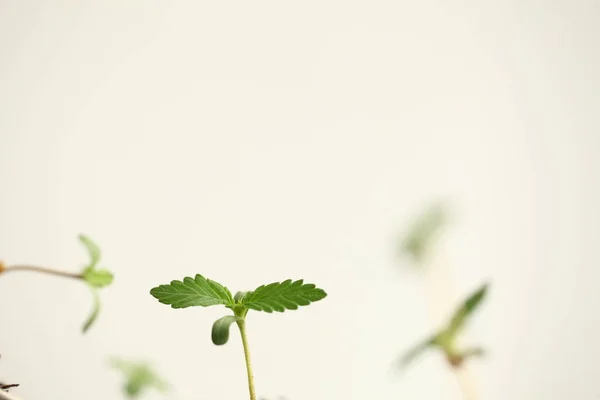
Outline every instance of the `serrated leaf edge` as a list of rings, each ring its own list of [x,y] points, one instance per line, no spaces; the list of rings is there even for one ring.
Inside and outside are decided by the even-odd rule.
[[[257,311],[263,311],[268,313],[277,312],[283,312],[286,310],[295,310],[302,306],[307,306],[312,303],[324,299],[328,295],[323,289],[317,288],[315,284],[309,283],[304,284],[304,280],[300,279],[295,281],[288,279],[281,282],[275,282],[260,286],[254,290],[247,293],[241,298],[240,303],[249,309]],[[274,308],[272,304],[264,301],[256,300],[257,296],[264,292],[267,292],[274,288],[284,292],[272,297],[278,300],[274,300],[279,306]],[[293,295],[294,302],[284,296],[286,289],[297,288],[303,288],[308,291],[313,290],[312,294],[319,294],[313,298],[308,298],[297,293]]]

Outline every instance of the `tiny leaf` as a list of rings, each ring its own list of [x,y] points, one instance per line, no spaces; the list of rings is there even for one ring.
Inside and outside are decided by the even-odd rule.
[[[466,299],[465,299],[461,305],[456,311],[450,322],[446,332],[447,336],[454,336],[463,327],[466,322],[468,317],[477,309],[484,299],[488,289],[488,283],[485,283],[475,291]]]
[[[83,279],[91,286],[96,288],[100,288],[105,287],[111,284],[114,278],[113,274],[109,271],[105,269],[97,269],[89,268],[84,271],[83,275]]]
[[[93,306],[92,310],[90,314],[84,323],[82,330],[83,333],[86,333],[93,324],[97,318],[99,314],[101,307],[100,300],[98,296],[96,289],[92,289],[93,299]]]
[[[301,306],[306,306],[313,302],[323,299],[327,296],[324,290],[318,288],[313,284],[304,284],[302,279],[292,282],[292,280],[287,280],[278,284],[278,282],[260,286],[256,290],[249,292],[241,299],[241,303],[247,308],[259,311],[264,311],[270,313],[274,311],[281,312],[287,310],[294,310]]]
[[[230,325],[238,320],[237,316],[229,315],[221,318],[215,321],[212,328],[212,340],[215,345],[222,345],[226,344],[229,338]]]
[[[82,328],[83,333],[86,333],[98,317],[101,308],[100,301],[96,289],[105,287],[111,284],[114,277],[112,273],[105,269],[98,269],[96,268],[101,256],[100,250],[96,243],[94,242],[88,237],[82,234],[81,233],[78,237],[87,250],[90,256],[90,264],[85,267],[81,275],[84,281],[89,285],[92,290],[93,296],[93,307],[90,314],[86,320]]]
[[[243,291],[239,291],[235,293],[234,299],[235,303],[240,303],[244,296],[245,296],[247,292]]]
[[[216,282],[205,278],[198,273],[195,278],[187,277],[180,281],[174,280],[169,284],[161,285],[150,290],[150,294],[164,304],[171,305],[173,309],[185,308],[193,306],[203,306],[203,307],[221,304],[228,306],[233,306],[234,302],[231,293],[227,288]]]
[[[86,236],[87,235],[80,234],[78,238],[86,248],[89,254],[90,258],[90,262],[89,266],[94,267],[99,262],[101,254],[100,250],[96,243]]]

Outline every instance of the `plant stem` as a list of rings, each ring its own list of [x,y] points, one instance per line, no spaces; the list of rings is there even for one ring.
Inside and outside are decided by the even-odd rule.
[[[83,279],[82,274],[78,273],[74,273],[66,272],[49,268],[42,267],[29,265],[24,265],[4,266],[0,263],[0,274],[12,271],[27,271],[40,273],[69,278],[78,279]]]
[[[463,396],[463,400],[475,400],[478,398],[475,382],[472,376],[466,368],[462,367],[463,368],[455,369],[455,375],[459,386]]]
[[[256,396],[254,384],[254,379],[252,369],[250,353],[246,333],[245,319],[239,319],[237,322],[240,332],[244,351],[246,367],[247,371],[248,379],[248,384],[250,396],[250,400],[256,400]]]
[[[426,295],[429,305],[429,316],[432,323],[438,323],[438,321],[444,314],[445,306],[451,298],[455,298],[455,293],[453,271],[454,265],[448,262],[442,264],[439,259],[436,260],[429,260],[428,265],[420,266],[427,271],[426,280],[427,290]],[[453,368],[454,374],[461,392],[463,400],[476,400],[478,396],[476,389],[476,381],[464,367],[458,368]]]

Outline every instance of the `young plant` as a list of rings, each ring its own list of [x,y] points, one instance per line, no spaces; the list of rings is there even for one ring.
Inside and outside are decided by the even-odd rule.
[[[155,389],[163,393],[167,391],[169,387],[168,383],[155,373],[148,363],[127,361],[119,358],[112,358],[110,361],[111,366],[121,372],[125,378],[123,385],[123,392],[127,398],[135,399],[141,396],[147,389]]]
[[[195,278],[187,277],[180,281],[175,280],[170,283],[153,288],[149,293],[161,303],[169,305],[175,309],[180,309],[195,306],[205,307],[215,305],[222,305],[231,310],[232,314],[223,317],[214,322],[212,329],[212,340],[215,345],[223,345],[228,342],[230,325],[235,322],[239,329],[241,337],[245,358],[250,399],[256,400],[256,394],[246,330],[246,318],[249,310],[262,311],[269,313],[295,310],[300,306],[306,306],[313,302],[323,299],[327,295],[324,290],[318,288],[313,284],[306,284],[301,280],[294,281],[290,280],[263,285],[250,292],[238,292],[233,296],[227,287],[197,274]]]
[[[80,273],[73,273],[39,266],[27,265],[6,265],[0,262],[0,275],[14,271],[27,271],[80,280],[84,282],[90,287],[93,297],[93,307],[91,313],[85,321],[82,328],[83,333],[87,332],[99,315],[101,303],[98,294],[98,289],[105,287],[111,284],[113,280],[113,275],[109,270],[98,268],[98,264],[100,260],[101,253],[99,248],[91,239],[86,236],[81,234],[78,238],[88,252],[90,259],[89,263],[85,265]]]
[[[454,368],[460,367],[467,358],[474,356],[482,356],[484,353],[482,348],[478,347],[472,347],[461,350],[457,348],[457,337],[463,330],[468,319],[482,303],[485,297],[489,285],[486,283],[464,300],[446,326],[424,341],[411,349],[402,357],[401,362],[402,367],[406,367],[409,364],[426,350],[430,348],[438,348],[443,352],[449,364]]]

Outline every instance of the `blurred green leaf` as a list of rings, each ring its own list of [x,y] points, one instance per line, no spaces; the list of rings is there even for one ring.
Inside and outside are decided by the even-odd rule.
[[[454,337],[464,326],[469,316],[473,314],[476,309],[482,304],[488,289],[488,283],[485,283],[475,291],[458,307],[446,330],[447,334]]]
[[[476,356],[482,356],[484,353],[483,349],[478,347],[473,347],[460,351],[456,349],[456,344],[458,335],[463,329],[468,319],[482,304],[490,284],[485,283],[467,297],[457,309],[452,317],[445,327],[441,329],[434,335],[410,349],[401,357],[401,366],[404,367],[414,360],[429,348],[438,348],[443,351],[449,363],[453,366],[459,366],[465,359]]]
[[[411,223],[405,236],[401,243],[401,252],[405,253],[412,257],[416,262],[422,262],[431,251],[435,239],[447,222],[447,210],[441,203],[432,205],[425,210]]]
[[[93,301],[93,305],[92,310],[83,325],[82,330],[83,333],[86,333],[96,320],[99,314],[101,307],[100,300],[96,290],[92,287]]]
[[[400,367],[404,368],[414,361],[418,357],[425,351],[429,348],[436,346],[437,342],[437,335],[435,335],[418,344],[412,348],[407,351],[402,357],[400,361]]]
[[[97,244],[87,236],[81,233],[78,238],[86,248],[90,256],[90,264],[85,267],[84,268],[81,275],[84,282],[86,282],[92,290],[93,298],[93,307],[90,314],[84,323],[82,329],[83,333],[87,332],[97,319],[101,309],[101,305],[97,289],[103,288],[111,284],[114,279],[113,273],[106,269],[98,269],[97,266],[100,260],[101,252]]]
[[[101,254],[100,250],[96,243],[87,236],[81,233],[78,237],[81,242],[87,250],[90,257],[90,263],[87,267],[95,267],[100,260]]]
[[[136,362],[127,361],[119,358],[112,358],[110,361],[112,367],[122,372],[124,376],[125,380],[123,384],[123,393],[129,398],[137,398],[142,395],[145,390],[153,388],[162,392],[166,392],[169,386],[167,382],[157,375],[149,365],[148,363]]]
[[[83,273],[83,279],[91,286],[95,288],[100,288],[105,287],[109,285],[113,282],[114,276],[111,272],[105,269],[86,269]]]
[[[237,321],[238,317],[232,315],[228,315],[221,318],[215,321],[213,325],[211,334],[212,340],[215,345],[222,345],[226,344],[229,338],[230,328],[231,324]]]
[[[473,357],[482,357],[486,354],[485,353],[484,349],[479,347],[472,347],[462,351],[461,356],[464,360],[465,359]]]

